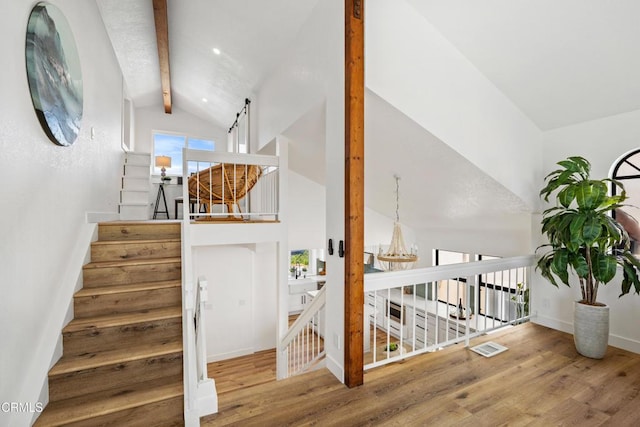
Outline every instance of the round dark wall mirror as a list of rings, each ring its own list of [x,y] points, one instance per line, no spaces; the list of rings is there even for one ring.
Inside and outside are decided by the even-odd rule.
[[[51,141],[62,146],[68,146],[74,143],[79,133],[83,111],[82,77],[79,58],[72,32],[64,16],[57,7],[42,1],[34,6],[28,20],[26,39],[26,65],[30,92],[36,114],[46,134]]]

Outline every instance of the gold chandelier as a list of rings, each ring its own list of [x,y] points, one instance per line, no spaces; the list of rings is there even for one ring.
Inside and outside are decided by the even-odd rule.
[[[396,215],[391,242],[387,251],[383,252],[381,246],[377,257],[383,269],[388,271],[405,270],[413,267],[418,258],[416,251],[412,245],[410,253],[406,249],[399,219],[399,183],[400,177],[394,174],[396,181]]]

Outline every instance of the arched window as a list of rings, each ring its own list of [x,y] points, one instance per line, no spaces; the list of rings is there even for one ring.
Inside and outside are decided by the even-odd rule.
[[[612,178],[621,182],[625,188],[628,198],[625,202],[626,206],[620,209],[616,209],[614,215],[616,219],[627,231],[632,241],[632,250],[634,254],[640,255],[640,148],[627,154],[620,159],[615,165],[613,169]],[[616,195],[616,188],[612,185],[612,194]]]

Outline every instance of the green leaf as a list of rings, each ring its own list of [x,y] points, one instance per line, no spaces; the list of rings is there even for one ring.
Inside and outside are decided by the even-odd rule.
[[[598,218],[593,216],[589,216],[585,218],[584,225],[582,228],[582,239],[586,245],[591,246],[597,240],[601,233],[602,229],[600,222]]]
[[[558,225],[559,229],[559,231],[564,231],[565,229],[569,229],[569,228],[571,224],[574,220],[578,214],[574,211],[569,211],[560,215],[560,221]]]
[[[580,172],[579,172],[585,179],[589,176],[591,167],[590,162],[583,158],[584,157],[577,156],[573,156],[568,158],[568,159],[576,164]]]
[[[544,211],[543,212],[543,216],[547,216],[552,213],[559,210],[565,210],[565,208],[557,206],[555,206],[550,208],[549,208]]]
[[[578,276],[584,278],[588,277],[589,271],[588,265],[586,260],[582,254],[573,254],[570,258],[570,263],[573,268]]]
[[[577,184],[576,189],[576,201],[579,208],[584,209],[588,209],[588,207],[591,203],[592,197],[592,187],[588,183],[583,181]]]
[[[579,172],[580,172],[580,166],[575,162],[569,159],[565,160],[563,160],[559,162],[556,163],[561,166],[562,166],[567,170],[571,171],[572,173]]]
[[[566,187],[558,193],[557,198],[560,204],[566,208],[568,208],[576,197],[576,187],[572,185]]]
[[[569,285],[568,272],[568,266],[569,252],[563,248],[556,251],[552,256],[553,260],[551,264],[551,271],[559,277],[563,283]]]
[[[572,236],[576,237],[571,239],[578,242],[582,243],[583,239],[582,234],[583,236],[583,227],[586,221],[587,217],[586,215],[575,215],[569,226],[569,230]]]
[[[629,241],[628,235],[622,226],[610,216],[604,214],[603,220],[603,224],[605,228],[604,232],[606,233],[610,241],[608,246],[617,246],[621,242]]]
[[[547,184],[540,192],[540,197],[543,197],[546,202],[551,193],[561,186],[569,185],[575,183],[576,181],[571,170],[557,170],[552,172],[545,177]]]
[[[545,181],[550,180],[548,179],[554,176],[558,175],[564,171],[562,169],[558,169],[551,172],[547,175],[544,178]]]
[[[540,197],[544,197],[543,198],[547,203],[548,201],[549,195],[554,191],[562,184],[555,180],[551,180],[540,192]]]
[[[606,185],[604,192],[600,185],[596,185],[591,181],[582,181],[576,185],[576,199],[579,209],[589,210],[589,209],[596,209],[606,196]]]
[[[630,264],[637,269],[640,269],[640,260],[630,252],[625,252],[622,256],[623,260],[626,262]]]
[[[550,252],[541,257],[538,261],[536,266],[536,270],[539,270],[542,276],[548,280],[552,284],[557,287],[559,286],[551,272],[550,266],[553,259],[552,256],[552,252]],[[547,246],[546,244],[542,246]]]
[[[609,199],[608,195],[608,188],[604,181],[587,181],[591,184],[593,191],[592,189],[593,199],[593,208],[597,208],[604,204],[607,199]]]
[[[629,264],[625,262],[623,265],[623,280],[621,286],[621,294],[618,296],[620,297],[629,293],[633,283],[636,293],[640,293],[640,281],[638,278],[636,270]]]
[[[597,252],[594,257],[592,254],[592,261],[593,275],[595,280],[605,284],[611,281],[614,277],[616,273],[617,261],[615,257],[611,255],[607,255],[602,253]]]

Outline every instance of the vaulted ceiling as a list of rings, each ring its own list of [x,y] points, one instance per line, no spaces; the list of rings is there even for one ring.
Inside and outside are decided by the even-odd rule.
[[[636,0],[617,0],[613,2],[595,0],[407,0],[542,130],[546,130],[640,108],[640,57],[637,53],[640,40],[640,3]],[[319,0],[168,0],[172,89],[177,107],[228,127],[246,98],[251,96],[281,57]],[[97,0],[106,27],[121,65],[130,96],[138,107],[162,104],[152,0]]]
[[[543,131],[634,110],[640,109],[640,57],[637,45],[640,40],[640,0],[563,0],[406,0],[436,28],[483,74]],[[251,98],[278,62],[318,2],[327,0],[168,0],[172,100],[175,107],[226,128],[230,126],[247,97]],[[409,205],[412,194],[423,194],[429,184],[429,203],[407,208],[407,223],[420,227],[432,216],[451,218],[495,213],[497,205],[504,212],[518,213],[528,210],[525,205],[455,152],[380,99],[367,93],[368,147],[381,146],[369,151],[368,166],[381,173],[393,156],[412,179],[403,184]],[[129,94],[136,107],[163,106],[153,14],[152,0],[96,0],[121,67]],[[318,106],[305,114],[285,132],[294,142],[290,149],[292,169],[319,183],[324,182],[324,168],[319,160],[324,158],[324,107]],[[375,118],[376,114],[401,123],[393,128],[412,132],[403,140],[423,142],[420,146],[407,148],[419,153],[408,161],[383,147],[385,130]],[[366,184],[380,194],[368,190],[367,205],[393,217],[393,206],[383,195],[393,194],[392,169],[368,178]],[[439,154],[419,157],[420,150]],[[452,177],[451,170],[462,171],[460,176]],[[432,183],[444,183],[439,190]]]
[[[245,98],[250,98],[263,80],[274,67],[294,38],[318,0],[167,0],[169,28],[172,99],[176,107],[226,128],[230,127],[235,119],[235,114],[243,107]],[[161,89],[152,0],[96,0],[122,70],[129,94],[136,107],[162,106]]]
[[[636,0],[620,0],[612,1],[590,0],[407,0],[465,56],[542,130],[546,130],[640,109],[640,58],[638,54],[640,40],[640,2]]]

